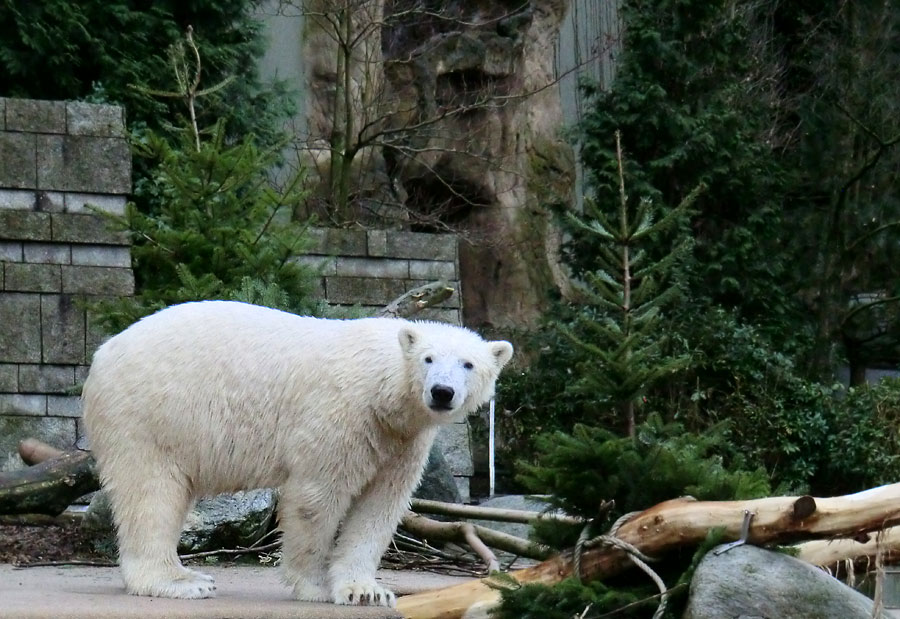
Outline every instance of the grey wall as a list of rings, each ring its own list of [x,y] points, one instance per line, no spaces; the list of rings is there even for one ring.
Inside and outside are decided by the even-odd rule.
[[[113,106],[0,98],[0,469],[20,464],[15,450],[21,437],[36,436],[60,448],[73,447],[79,435],[80,402],[73,390],[84,379],[90,359],[102,336],[86,312],[83,302],[96,297],[133,294],[134,284],[127,236],[109,230],[103,218],[88,209],[87,204],[114,213],[124,212],[126,197],[131,188],[131,161],[122,108]]]

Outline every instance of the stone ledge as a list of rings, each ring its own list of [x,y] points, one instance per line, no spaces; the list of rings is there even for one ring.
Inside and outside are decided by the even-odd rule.
[[[65,395],[47,395],[47,416],[53,416],[79,418],[82,414],[81,398],[79,396]]]
[[[23,260],[27,263],[52,264],[70,264],[72,260],[72,250],[71,246],[67,244],[37,243],[26,242],[22,244],[23,250]]]
[[[47,396],[42,394],[12,394],[0,393],[0,415],[45,416],[47,409]]]
[[[454,235],[434,234],[399,231],[387,231],[385,256],[397,258],[454,261],[456,257],[458,240]]]
[[[131,255],[130,248],[126,246],[88,245],[73,245],[71,248],[71,263],[74,265],[131,268]]]
[[[0,262],[23,262],[23,243],[19,242],[14,242],[0,241]]]
[[[122,195],[88,194],[80,193],[66,193],[65,196],[65,211],[68,213],[76,213],[97,214],[90,208],[92,207],[104,212],[116,215],[124,215],[126,208],[126,197]]]
[[[455,262],[451,261],[435,261],[409,260],[409,277],[412,279],[422,279],[455,281],[457,278],[457,271]]]
[[[66,132],[66,106],[64,102],[55,101],[11,98],[6,100],[6,130],[36,133],[52,133],[61,134]]]

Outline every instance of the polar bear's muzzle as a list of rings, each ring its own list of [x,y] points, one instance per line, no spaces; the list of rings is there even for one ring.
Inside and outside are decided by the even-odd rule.
[[[454,389],[448,385],[436,384],[430,388],[430,398],[429,407],[435,411],[445,412],[453,409],[452,403],[455,393]]]

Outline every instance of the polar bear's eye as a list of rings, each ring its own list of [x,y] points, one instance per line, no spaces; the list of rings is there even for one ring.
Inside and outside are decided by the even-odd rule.
[[[424,360],[425,362],[429,364],[433,362],[433,360],[431,356],[426,356]]]
[[[470,370],[474,368],[474,365],[470,362],[465,362],[463,365],[464,368],[468,370]]]

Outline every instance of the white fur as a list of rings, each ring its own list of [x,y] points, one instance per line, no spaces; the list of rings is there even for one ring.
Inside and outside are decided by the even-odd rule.
[[[84,388],[84,420],[116,520],[123,578],[130,594],[197,599],[214,595],[213,579],[182,567],[175,550],[188,508],[198,496],[259,487],[280,487],[279,518],[283,536],[285,577],[299,600],[393,606],[394,594],[375,583],[374,572],[418,482],[438,425],[458,420],[490,399],[498,375],[513,353],[508,342],[486,342],[472,331],[444,324],[380,318],[341,321],[306,318],[247,304],[217,301],[185,304],[162,310],[113,337],[98,350]]]

